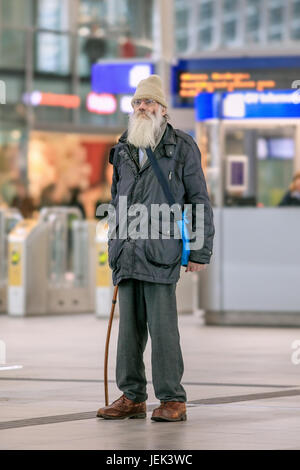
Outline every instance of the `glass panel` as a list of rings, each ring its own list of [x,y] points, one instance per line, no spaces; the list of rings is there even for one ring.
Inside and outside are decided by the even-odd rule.
[[[255,31],[247,32],[246,36],[246,40],[250,42],[258,42],[260,39],[260,35],[258,30]]]
[[[292,180],[293,170],[293,161],[275,160],[264,160],[258,162],[258,202],[266,207],[271,206],[277,206],[282,198]]]
[[[300,24],[299,26],[292,29],[291,34],[291,38],[295,40],[299,40],[300,38]]]
[[[104,22],[104,21],[107,16],[107,9],[109,6],[107,1],[103,0],[80,0],[79,11],[79,16],[78,21],[80,25],[89,24],[94,21],[100,23]],[[110,2],[113,3],[113,1]]]
[[[79,29],[79,68],[81,76],[88,75],[88,69],[90,64],[101,58],[111,58],[150,57],[152,53],[152,21],[153,1],[151,0],[137,2],[132,0],[109,0],[111,1],[80,0]]]
[[[69,0],[38,0],[37,7],[37,17],[36,22],[37,28],[43,29],[60,30],[69,30],[69,20],[70,16],[69,7]]]
[[[72,249],[72,265],[74,273],[74,285],[82,287],[87,286],[88,282],[88,273],[89,251],[89,239],[88,226],[85,221],[77,220],[73,220],[71,224],[71,237],[70,244]]]
[[[49,253],[48,276],[50,284],[57,286],[69,286],[73,285],[82,286],[87,284],[88,252],[88,227],[81,221],[80,214],[77,209],[61,208],[57,209],[44,209],[43,214],[43,219],[48,221],[49,227]]]
[[[175,25],[176,29],[179,28],[186,28],[188,25],[188,21],[189,17],[188,10],[180,10],[176,12]]]
[[[198,35],[198,41],[201,48],[204,48],[208,46],[212,43],[213,33],[213,29],[211,28],[206,28],[202,30],[201,29]]]
[[[205,2],[201,3],[199,10],[199,19],[200,21],[212,19],[214,11],[214,5],[212,1],[208,1],[210,2]]]
[[[62,216],[62,214],[55,214],[55,217],[52,217],[50,222],[49,239],[50,248],[49,251],[50,256],[49,271],[49,280],[51,284],[60,285],[64,285],[65,281],[65,274],[67,270],[67,262],[69,249],[68,244],[68,232],[65,217]]]
[[[281,30],[277,30],[275,31],[270,31],[268,37],[269,40],[272,41],[278,41],[282,40],[283,31]]]
[[[277,206],[283,196],[287,191],[292,179],[293,173],[293,167],[295,152],[294,130],[290,126],[284,129],[260,130],[257,135],[257,201],[265,206]]]
[[[33,17],[34,0],[1,0],[0,5],[0,17],[4,19],[6,25],[12,25],[15,27],[28,27],[32,26],[34,22]]]
[[[292,14],[293,18],[300,18],[300,2],[299,0],[295,0],[292,5]]]
[[[237,7],[237,0],[224,0],[223,3],[223,9],[226,13],[227,12],[231,13],[235,11]]]
[[[8,28],[3,28],[3,25],[0,31],[0,68],[19,70],[23,70],[25,66],[25,57],[26,35],[25,31],[19,31]]]
[[[260,1],[262,0],[247,0],[247,6],[250,8],[259,8],[260,4]]]
[[[246,30],[249,31],[254,31],[258,29],[260,24],[260,18],[259,14],[255,14],[255,15],[248,16],[246,19]]]
[[[237,26],[237,21],[235,20],[231,20],[233,21],[229,21],[223,24],[223,38],[225,42],[234,40],[236,36]]]
[[[184,38],[177,38],[176,41],[177,51],[180,52],[185,52],[188,46],[188,38],[186,37],[182,37]]]
[[[281,24],[283,20],[283,7],[275,7],[277,8],[272,8],[269,12],[269,21],[270,25],[274,25]]]
[[[70,36],[66,34],[47,32],[37,32],[35,35],[35,69],[37,72],[50,73],[54,73],[62,75],[66,75],[70,73]]]
[[[247,169],[248,179],[246,187],[242,191],[229,187],[225,187],[225,205],[230,206],[238,206],[243,205],[250,206],[256,205],[268,207],[277,206],[283,196],[287,191],[293,175],[293,164],[295,153],[294,131],[292,127],[283,128],[261,129],[256,128],[243,129],[238,127],[235,129],[231,128],[227,130],[225,138],[225,158],[227,162],[229,156],[245,156],[247,160]],[[226,165],[226,177],[228,168]]]

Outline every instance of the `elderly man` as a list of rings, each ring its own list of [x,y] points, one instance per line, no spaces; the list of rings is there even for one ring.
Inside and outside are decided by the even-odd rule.
[[[146,418],[147,384],[143,356],[148,337],[148,325],[152,347],[152,377],[155,394],[161,404],[153,411],[151,419],[158,421],[186,421],[186,392],[181,383],[184,367],[180,343],[176,302],[176,284],[180,276],[182,240],[174,235],[174,230],[159,230],[159,234],[169,234],[169,238],[121,237],[109,238],[109,264],[113,272],[113,284],[118,285],[120,317],[117,351],[116,382],[123,395],[110,405],[98,410],[97,416],[107,419]],[[138,84],[132,103],[134,113],[130,116],[128,130],[121,137],[117,145],[111,149],[109,161],[113,165],[112,198],[111,203],[118,214],[121,204],[120,196],[127,196],[126,209],[140,203],[148,209],[150,224],[154,225],[150,215],[153,204],[167,204],[167,199],[154,171],[145,149],[150,147],[167,181],[176,203],[182,210],[185,204],[202,204],[204,208],[204,240],[200,249],[191,250],[185,272],[201,271],[210,262],[214,232],[213,216],[201,164],[201,155],[195,142],[189,135],[172,127],[168,121],[167,106],[160,77],[154,74]],[[116,221],[116,231],[120,230],[122,214]],[[195,215],[193,210],[193,230]]]

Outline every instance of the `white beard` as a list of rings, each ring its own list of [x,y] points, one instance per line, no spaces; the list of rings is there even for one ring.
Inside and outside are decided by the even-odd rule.
[[[150,147],[154,148],[155,146],[156,137],[158,136],[161,126],[164,120],[164,118],[159,109],[156,114],[153,114],[148,111],[144,111],[147,117],[143,117],[141,111],[137,111],[129,116],[128,135],[127,139],[129,143],[130,143],[136,147],[143,147],[145,148]]]

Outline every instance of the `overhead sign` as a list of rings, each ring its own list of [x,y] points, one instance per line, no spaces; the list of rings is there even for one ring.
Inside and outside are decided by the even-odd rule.
[[[132,113],[133,111],[133,109],[131,103],[133,96],[134,95],[124,95],[126,96],[122,96],[120,100],[120,108],[121,112],[126,113]]]
[[[32,92],[23,94],[23,99],[24,103],[29,105],[36,106],[48,106],[70,108],[78,108],[80,105],[80,97],[77,95],[72,95],[52,93],[48,93],[37,91]]]
[[[300,118],[300,107],[299,90],[278,90],[259,92],[250,92],[214,93],[207,93],[199,94],[196,99],[196,117],[197,121],[201,121],[214,118],[223,119],[240,119],[263,118]]]
[[[180,59],[176,65],[172,67],[171,76],[171,87],[173,107],[194,107],[194,101],[196,96],[200,93],[204,93],[244,91],[264,91],[276,89],[286,89],[290,88],[292,83],[300,77],[300,56],[291,56],[273,57],[234,57],[206,59]]]
[[[91,87],[93,92],[100,93],[123,94],[133,94],[140,80],[147,78],[153,73],[154,67],[152,63],[145,62],[137,63],[109,63],[101,62],[93,65],[92,68]]]
[[[251,73],[237,73],[227,72],[223,73],[217,72],[212,72],[204,74],[192,73],[184,73],[179,75],[179,96],[184,98],[197,96],[201,92],[213,92],[222,90],[233,91],[241,89],[252,89],[261,91],[267,88],[274,88],[277,83],[273,80],[254,80]]]
[[[117,107],[117,101],[114,95],[106,93],[98,94],[91,91],[87,96],[86,104],[88,111],[100,114],[112,114],[116,111]]]

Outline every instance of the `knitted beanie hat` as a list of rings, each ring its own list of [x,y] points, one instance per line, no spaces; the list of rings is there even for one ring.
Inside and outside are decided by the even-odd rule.
[[[145,79],[141,80],[138,84],[136,91],[132,99],[131,103],[133,106],[133,101],[137,99],[152,99],[156,101],[165,107],[167,107],[166,99],[163,91],[161,78],[157,75],[154,74]]]

